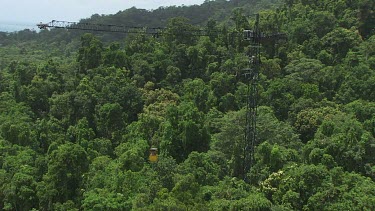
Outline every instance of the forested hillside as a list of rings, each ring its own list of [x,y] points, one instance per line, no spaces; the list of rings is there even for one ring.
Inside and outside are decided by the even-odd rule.
[[[375,2],[371,0],[295,0],[273,1],[218,0],[208,1],[199,6],[160,8],[153,11],[140,10],[133,8],[108,16],[93,15],[87,22],[107,24],[154,25],[167,27],[165,36],[155,37],[143,34],[133,34],[122,38],[120,34],[90,33],[68,30],[55,30],[36,32],[26,30],[12,34],[0,33],[0,210],[375,210]],[[264,32],[285,32],[288,40],[264,43],[261,50],[261,69],[259,85],[259,104],[257,120],[258,143],[255,152],[255,162],[248,174],[249,182],[243,182],[243,167],[246,100],[248,85],[244,70],[249,67],[249,43],[236,34],[254,26],[254,12],[260,12],[260,29]],[[148,159],[150,147],[158,147],[158,163],[150,163]],[[200,37],[185,32],[201,29],[219,32]]]

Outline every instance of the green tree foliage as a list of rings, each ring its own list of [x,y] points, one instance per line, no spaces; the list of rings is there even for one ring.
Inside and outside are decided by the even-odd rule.
[[[188,23],[188,19],[180,17],[176,17],[178,18],[174,18],[170,19],[168,25],[167,24],[168,30],[165,38],[168,43],[172,43],[175,45],[173,46],[180,45],[193,45],[196,41],[197,38],[194,35],[194,31],[198,30],[197,29],[196,27]]]
[[[323,165],[303,165],[299,166],[291,166],[284,171],[280,171],[273,174],[266,180],[261,185],[263,192],[267,193],[273,202],[294,209],[322,209],[333,210],[337,209],[370,210],[374,207],[374,203],[373,196],[373,190],[374,182],[369,179],[354,173],[345,172],[340,168],[335,168],[331,170],[327,170]],[[364,193],[358,195],[358,191]],[[321,203],[322,199],[325,203]]]
[[[374,2],[369,0],[261,0],[221,0],[207,1],[200,5],[163,7],[151,11],[132,8],[110,15],[95,15],[80,22],[87,23],[135,26],[140,28],[129,34],[97,32],[90,34],[77,30],[54,29],[37,32],[27,30],[11,33],[0,33],[0,210],[375,210],[375,137],[375,67]],[[262,39],[260,72],[257,87],[259,93],[256,120],[256,136],[253,161],[248,172],[244,172],[244,157],[252,151],[244,149],[249,145],[244,138],[247,111],[248,91],[252,88],[246,73],[251,64],[248,53],[252,51],[250,43],[242,38],[243,29],[254,30],[256,12],[260,14],[260,29],[264,37],[277,32],[285,33],[286,40]],[[153,36],[142,33],[148,27],[165,27]],[[157,148],[158,162],[149,162],[150,148]]]
[[[130,209],[130,205],[126,202],[126,198],[122,195],[124,194],[108,192],[108,190],[104,189],[95,189],[84,194],[85,199],[83,201],[82,208],[85,210],[114,210],[112,211],[119,210],[125,210]]]
[[[80,69],[82,72],[86,72],[89,68],[90,69],[97,67],[101,64],[103,48],[103,44],[96,37],[91,34],[86,34],[82,36],[81,41],[81,47],[79,48],[79,52],[77,60],[78,61],[80,65]]]
[[[368,131],[364,130],[363,126],[356,120],[341,113],[340,113],[325,119],[322,123],[315,135],[315,140],[305,146],[310,149],[313,149],[312,145],[316,148],[322,149],[325,154],[332,156],[335,162],[346,170],[360,172],[366,174],[366,170],[367,166],[373,166],[374,160],[370,154],[372,154],[374,150],[374,138]],[[324,156],[319,158],[324,160]],[[309,154],[313,153],[313,151]]]
[[[209,148],[210,137],[208,133],[207,129],[204,124],[204,117],[203,113],[198,110],[192,103],[183,103],[178,106],[172,106],[168,108],[166,115],[166,121],[163,127],[162,140],[160,144],[168,155],[170,155],[180,162],[187,158],[188,155],[193,151],[204,152],[208,150]]]
[[[120,131],[124,129],[125,125],[124,119],[126,119],[126,115],[125,118],[122,111],[123,110],[119,103],[112,104],[108,103],[104,104],[104,105],[97,109],[97,113],[96,117],[97,121],[97,127],[98,131],[102,134],[101,136],[109,138],[111,138],[115,136],[113,133],[117,131]]]
[[[51,209],[51,203],[58,202],[63,203],[68,200],[72,200],[79,204],[80,189],[83,183],[82,178],[83,174],[88,170],[87,154],[83,148],[77,144],[68,143],[59,146],[49,154],[48,159],[48,168],[47,172],[43,177],[43,181],[40,182],[37,187],[37,194],[40,199],[41,206],[46,209]]]
[[[106,50],[103,56],[103,61],[104,65],[111,66],[118,68],[126,67],[127,65],[127,58],[125,52],[120,49],[120,44],[118,43],[112,43]]]

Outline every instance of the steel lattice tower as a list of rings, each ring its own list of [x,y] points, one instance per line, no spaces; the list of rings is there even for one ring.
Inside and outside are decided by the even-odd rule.
[[[279,40],[286,39],[286,34],[277,32],[278,33],[265,34],[260,31],[259,24],[259,14],[256,14],[255,21],[254,30],[244,30],[244,39],[250,42],[248,57],[249,57],[249,68],[245,69],[248,82],[247,106],[246,113],[245,140],[243,151],[243,177],[246,182],[250,182],[247,174],[255,162],[254,156],[255,152],[255,147],[259,144],[257,138],[257,118],[258,96],[258,85],[260,69],[261,61],[260,51],[262,42],[267,42]]]
[[[255,23],[254,30],[245,30],[244,35],[244,39],[250,41],[249,58],[249,64],[250,68],[246,69],[246,73],[248,81],[247,107],[246,112],[245,144],[243,151],[244,153],[243,175],[246,182],[248,182],[248,178],[247,174],[254,163],[254,150],[257,143],[256,123],[257,119],[258,93],[258,83],[260,67],[260,49],[261,45],[260,40],[262,36],[259,29],[259,14],[256,14],[256,18]]]

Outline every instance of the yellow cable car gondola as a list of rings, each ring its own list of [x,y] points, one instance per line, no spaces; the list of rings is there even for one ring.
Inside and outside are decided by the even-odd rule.
[[[156,148],[150,148],[149,152],[150,150],[149,161],[153,163],[154,163],[158,161],[158,157],[157,153],[158,149]]]

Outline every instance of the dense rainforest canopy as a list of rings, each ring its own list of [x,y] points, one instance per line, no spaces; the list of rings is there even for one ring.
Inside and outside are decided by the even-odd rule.
[[[207,1],[200,6],[165,7],[150,11],[133,8],[111,15],[95,15],[81,22],[141,26],[167,26],[167,36],[156,37],[140,34],[87,33],[71,30],[55,29],[38,32],[27,30],[0,35],[0,210],[335,210],[375,210],[375,2],[371,0],[231,0]],[[259,104],[257,122],[258,142],[255,152],[255,162],[248,174],[249,183],[242,180],[247,83],[243,73],[249,64],[248,51],[249,43],[234,35],[255,25],[251,14],[260,12],[260,29],[265,32],[284,32],[288,37],[287,41],[265,43],[260,51],[262,60],[259,86]],[[207,37],[198,37],[184,32],[197,29],[219,31]],[[149,147],[158,147],[159,160],[156,164],[148,162]]]

